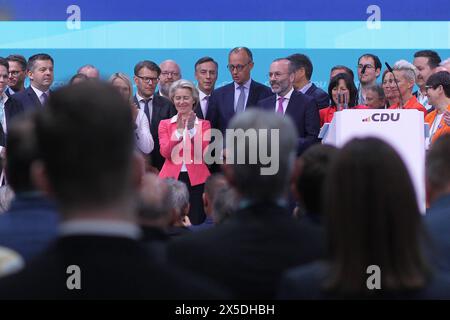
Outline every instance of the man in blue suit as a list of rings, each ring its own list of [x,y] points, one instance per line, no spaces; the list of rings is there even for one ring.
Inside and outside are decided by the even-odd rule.
[[[450,135],[445,135],[436,140],[427,156],[426,165],[426,181],[427,199],[430,205],[425,216],[425,221],[430,235],[436,246],[438,254],[436,261],[439,267],[443,267],[446,271],[450,271],[450,237],[449,233],[450,223]]]
[[[54,79],[54,63],[53,59],[50,55],[43,53],[37,54],[30,57],[27,64],[28,76],[30,80],[30,85],[28,88],[21,92],[14,94],[12,98],[21,104],[23,110],[26,111],[32,109],[36,109],[44,106],[48,98],[51,93],[50,88]]]
[[[224,133],[231,118],[237,113],[245,111],[247,107],[255,107],[259,101],[271,95],[272,95],[270,88],[251,79],[251,71],[254,65],[252,52],[247,47],[236,47],[230,51],[228,58],[228,68],[233,79],[233,83],[224,86],[213,91],[209,100],[209,111],[207,117],[211,122],[212,127],[220,130]]]
[[[323,90],[319,88],[313,83],[311,81],[313,70],[313,66],[311,61],[308,56],[299,53],[290,55],[287,59],[290,60],[294,67],[295,71],[295,77],[293,87],[297,90],[305,94],[314,98],[319,108],[320,109],[328,107],[330,104],[330,99],[327,93]]]
[[[295,77],[295,69],[293,64],[286,58],[274,60],[271,65],[269,75],[272,92],[276,94],[265,99],[257,104],[265,110],[273,111],[281,114],[290,116],[296,126],[298,133],[297,155],[299,155],[310,146],[318,142],[318,136],[320,128],[320,120],[318,108],[314,99],[300,92],[294,90],[293,84]]]
[[[56,207],[51,201],[46,199],[43,194],[37,191],[32,182],[30,173],[32,162],[37,158],[36,139],[34,125],[35,113],[27,113],[20,115],[12,121],[8,131],[7,142],[8,147],[6,172],[9,183],[15,193],[15,197],[12,202],[9,210],[0,216],[0,246],[4,246],[12,249],[19,253],[27,262],[43,251],[52,240],[56,237],[57,233],[58,216],[56,212]]]

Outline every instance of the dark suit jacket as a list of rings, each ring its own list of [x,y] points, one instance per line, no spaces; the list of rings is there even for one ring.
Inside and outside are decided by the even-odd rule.
[[[235,85],[234,82],[214,90],[209,99],[209,102],[207,118],[211,123],[212,128],[220,129],[224,133],[230,120],[235,115],[234,106],[234,99]],[[252,79],[250,86],[246,107],[253,107],[257,105],[258,101],[272,95],[271,89],[264,85],[253,80]]]
[[[261,203],[239,210],[223,224],[207,230],[193,233],[169,243],[168,252],[169,260],[180,266],[208,277],[230,288],[234,296],[240,299],[272,299],[275,294],[282,272],[291,267],[309,262],[322,257],[324,250],[324,241],[308,228],[300,226],[287,210],[274,204],[266,203]]]
[[[206,299],[223,298],[222,292],[212,285],[206,285],[204,281],[191,275],[155,261],[147,247],[137,241],[123,237],[84,235],[68,236],[60,238],[41,255],[30,263],[25,269],[18,273],[0,280],[0,299],[169,299]],[[81,270],[81,290],[68,290],[66,284],[70,275],[66,272],[69,265],[77,265]]]
[[[21,105],[21,109],[25,111],[42,107],[42,106],[39,99],[34,91],[31,87],[31,86],[22,91],[17,93],[12,96],[11,99],[16,101]]]
[[[370,295],[351,295],[345,296],[322,291],[323,283],[328,273],[328,265],[324,263],[313,263],[308,265],[302,266],[292,269],[285,273],[281,282],[277,299],[286,300],[348,299],[381,299],[385,300],[424,299],[450,299],[450,280],[448,276],[440,272],[436,272],[425,287],[419,290],[398,292],[383,290],[383,284],[380,290],[373,290]]]
[[[307,90],[305,94],[314,98],[314,100],[317,102],[317,106],[321,109],[329,106],[330,104],[330,98],[327,93],[323,90],[319,88],[313,83],[312,83],[311,87]]]
[[[209,103],[208,106],[207,115],[204,115],[202,110],[201,107],[200,103],[197,103],[195,107],[195,111],[196,115],[199,119],[207,119],[207,118],[209,111]]]
[[[296,126],[298,133],[298,143],[297,154],[299,155],[305,151],[310,146],[319,141],[318,136],[320,129],[320,118],[318,109],[314,99],[297,91],[294,90],[289,101],[285,114],[290,116]],[[275,112],[276,96],[274,95],[259,102],[259,106],[264,109],[270,111]]]
[[[151,160],[151,164],[159,170],[161,170],[165,160],[160,153],[160,148],[158,130],[159,125],[160,121],[164,119],[168,119],[175,115],[177,112],[172,102],[164,97],[160,96],[161,95],[155,93],[153,96],[153,100],[152,119],[148,119],[150,123],[150,129],[154,142],[154,148],[150,155]],[[134,98],[135,103],[139,106],[136,96]]]
[[[5,104],[5,116],[7,127],[10,122],[16,115],[21,113],[23,110],[22,105],[18,102],[10,97],[9,97]],[[0,146],[6,146],[6,136],[3,129],[2,125],[0,123]]]
[[[428,232],[432,240],[435,247],[435,251],[430,250],[431,258],[435,265],[447,271],[450,271],[450,235],[449,231],[450,221],[450,193],[441,197],[434,202],[427,211],[425,217],[425,223],[428,229]]]
[[[19,253],[27,262],[45,249],[51,241],[55,239],[57,235],[59,217],[57,213],[55,204],[38,194],[22,194],[18,193],[15,197],[9,210],[0,216],[0,246],[4,246],[12,249]]]

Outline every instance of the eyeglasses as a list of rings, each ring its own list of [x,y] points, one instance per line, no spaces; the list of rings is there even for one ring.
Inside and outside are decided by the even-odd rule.
[[[173,77],[177,77],[181,74],[177,72],[171,72],[165,71],[160,74],[163,75],[165,77],[171,76]]]
[[[10,71],[9,74],[16,77],[17,76],[19,75],[20,71]]]
[[[434,88],[433,86],[426,85],[425,88],[425,92],[426,92],[430,89],[435,89],[438,87]]]
[[[232,64],[227,65],[227,68],[230,69],[228,70],[232,72],[236,69],[239,72],[241,72],[244,68],[250,64],[250,62],[244,65],[239,65],[241,64],[236,65],[232,65]]]
[[[276,73],[269,72],[269,78],[273,78],[272,77],[276,79],[277,79],[284,75],[286,75],[289,73],[284,73],[274,72]]]
[[[364,65],[360,64],[358,64],[357,67],[358,69],[362,69],[365,65],[366,69],[370,69],[375,68],[373,65],[369,64]]]
[[[136,75],[136,77],[137,77],[143,81],[145,83],[150,83],[150,82],[154,83],[160,80],[159,79],[158,77],[144,77]]]

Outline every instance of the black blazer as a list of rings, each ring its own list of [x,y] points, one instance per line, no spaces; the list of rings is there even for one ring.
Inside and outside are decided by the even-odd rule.
[[[209,99],[209,102],[207,118],[211,123],[212,128],[216,128],[224,132],[227,127],[230,120],[235,115],[234,106],[234,100],[235,84],[233,82],[229,84],[215,90],[214,90]],[[246,107],[255,107],[259,101],[273,94],[270,88],[262,84],[252,80],[250,86]]]
[[[320,129],[320,118],[318,109],[314,99],[297,91],[294,90],[289,101],[285,114],[290,116],[296,126],[298,133],[298,143],[297,154],[299,155],[305,151],[310,146],[319,141],[318,136]],[[264,109],[270,111],[275,112],[276,96],[274,95],[259,102],[259,106]]]
[[[305,93],[307,95],[313,97],[316,102],[319,109],[325,108],[329,106],[330,104],[330,98],[326,92],[320,88],[318,88],[313,82],[311,86]]]
[[[156,167],[159,170],[161,170],[165,160],[160,153],[160,148],[158,130],[159,125],[160,121],[164,119],[168,119],[174,116],[177,112],[173,104],[170,100],[155,93],[153,96],[152,106],[153,104],[152,113],[152,120],[148,119],[150,123],[150,129],[154,142],[154,148],[150,155],[152,165]],[[134,96],[135,103],[139,106],[136,96]]]
[[[60,238],[41,255],[34,260],[20,272],[11,276],[0,279],[0,299],[211,299],[224,297],[223,292],[212,285],[206,285],[204,281],[166,265],[155,262],[150,251],[142,244],[128,238],[107,236],[83,236],[68,236]],[[66,271],[69,265],[78,265],[81,270],[81,290],[68,290],[66,285],[69,275]]]
[[[41,103],[39,99],[34,91],[31,87],[31,86],[22,91],[17,93],[13,95],[12,95],[11,99],[16,101],[21,105],[23,110],[26,111],[32,109],[36,109],[42,107]],[[51,95],[51,90],[50,93]]]
[[[226,222],[211,229],[193,233],[182,238],[173,240],[168,247],[168,260],[182,267],[210,278],[230,288],[233,295],[239,299],[273,299],[282,273],[286,269],[312,261],[323,256],[324,250],[324,240],[309,228],[300,225],[287,210],[274,204],[262,203],[238,211]]]
[[[10,122],[16,115],[21,113],[23,110],[22,105],[18,102],[10,97],[9,97],[5,104],[5,116],[7,127]],[[0,146],[6,147],[6,136],[3,129],[4,129],[0,122]]]

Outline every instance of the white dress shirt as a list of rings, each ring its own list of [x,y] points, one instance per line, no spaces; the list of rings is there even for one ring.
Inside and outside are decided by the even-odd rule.
[[[194,127],[191,129],[187,130],[187,127],[184,128],[182,133],[181,135],[177,129],[175,132],[175,136],[178,140],[182,138],[183,138],[183,145],[187,138],[187,134],[189,135],[189,139],[192,139],[195,135],[197,131],[195,127],[199,124],[198,117],[196,117],[194,123]],[[183,157],[181,172],[187,172],[187,168]],[[171,118],[170,123],[176,123],[178,119],[178,114]]]
[[[139,109],[143,111],[145,115],[144,107],[145,109],[145,104],[144,100],[148,100],[141,97],[136,91],[136,98],[138,102],[138,105]],[[154,95],[153,95],[149,98],[150,100],[148,104],[149,109],[150,121],[151,123],[152,117],[153,103],[153,99]]]
[[[142,153],[147,154],[151,153],[154,147],[154,141],[152,137],[148,120],[143,110],[139,108],[138,114],[135,121],[136,125],[135,134],[135,138],[136,146]]]
[[[290,88],[292,89],[283,97],[284,99],[282,103],[283,107],[283,114],[287,113],[286,112],[287,107],[289,103],[290,98],[294,90],[294,88]],[[276,97],[275,110],[276,113],[278,110],[278,106],[279,102],[278,100],[280,96],[277,93]]]
[[[424,106],[427,110],[430,110],[432,107],[433,106],[428,103],[428,97],[421,92],[420,89],[417,92],[417,98],[418,102]]]
[[[204,99],[207,97],[209,97],[210,96],[204,93],[204,92],[199,89],[199,95],[200,105],[204,118],[206,118],[206,116],[208,108],[208,99]]]
[[[114,221],[99,219],[75,219],[60,223],[59,232],[61,236],[86,235],[122,237],[138,240],[141,236],[141,231],[138,226],[132,223],[123,221]]]
[[[246,83],[243,84],[244,88],[245,95],[244,112],[246,109],[247,103],[249,95],[249,93],[251,82],[253,80],[249,79]],[[241,93],[241,90],[238,88],[242,85],[240,85],[235,82],[234,83],[235,87],[234,100],[234,109],[236,112],[236,109],[239,97]]]

